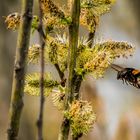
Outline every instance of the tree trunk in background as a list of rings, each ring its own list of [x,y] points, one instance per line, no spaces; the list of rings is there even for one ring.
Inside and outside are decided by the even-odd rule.
[[[14,53],[15,43],[14,45],[15,36],[13,37],[10,31],[7,30],[5,24],[4,25],[4,20],[3,16],[5,16],[9,14],[9,4],[11,7],[11,1],[9,0],[10,1],[6,0],[8,1],[1,1],[0,8],[0,17],[2,22],[0,22],[0,30],[1,28],[0,35],[0,66],[0,80],[1,90],[4,100],[5,101],[9,101],[10,98],[9,93],[9,92],[11,88],[12,75],[13,63],[13,58],[15,57],[12,57],[13,51]],[[12,1],[12,5],[14,3],[15,5],[14,1]],[[11,44],[9,43],[12,42]]]
[[[10,99],[10,93],[11,89],[12,77],[13,63],[14,55],[12,58],[12,54],[14,54],[14,47],[16,43],[14,45],[14,41],[16,41],[15,36],[12,36],[12,33],[7,30],[5,24],[4,25],[4,20],[3,16],[5,16],[9,14],[9,7],[13,6],[14,4],[17,5],[16,0],[10,1],[12,0],[8,0],[6,1],[1,1],[0,8],[0,20],[1,18],[0,27],[0,109],[2,110],[2,114],[3,114],[0,118],[0,128],[1,132],[0,135],[0,139],[5,139],[6,135],[6,131],[7,121],[8,117],[7,116],[9,107]]]
[[[21,9],[18,7],[21,2],[17,0],[7,0],[5,1],[1,1],[0,8],[0,20],[1,18],[0,27],[0,108],[2,112],[2,116],[0,118],[0,139],[5,140],[7,136],[6,137],[6,132],[8,120],[8,113],[10,101],[10,94],[12,82],[12,77],[13,67],[15,55],[16,42],[17,32],[14,32],[10,30],[7,30],[6,26],[4,22],[4,18],[3,17],[13,12],[16,12]],[[31,124],[27,118],[26,114],[24,114],[24,118],[22,121],[22,128],[21,132],[20,137],[21,140],[28,139],[32,139],[32,133]],[[26,129],[24,128],[28,128],[28,130]]]

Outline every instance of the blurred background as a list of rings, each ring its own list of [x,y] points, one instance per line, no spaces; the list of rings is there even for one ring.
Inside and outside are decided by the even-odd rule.
[[[96,81],[88,76],[86,80],[83,82],[82,91],[82,98],[92,102],[94,110],[96,111],[98,117],[96,125],[91,131],[88,135],[80,139],[85,140],[140,140],[140,90],[135,88],[131,86],[123,85],[121,81],[116,81],[116,73],[113,69],[108,69],[104,78]],[[131,43],[136,49],[134,56],[130,58],[126,59],[120,59],[115,62],[117,64],[124,67],[132,67],[140,69],[140,29],[139,31],[140,23],[140,7],[139,9],[140,1],[138,0],[117,0],[117,3],[113,7],[110,13],[103,16],[97,31],[95,41],[103,41],[109,39],[120,41],[126,41]],[[6,29],[3,17],[13,12],[20,12],[21,6],[21,1],[15,0],[0,0],[0,140],[6,140],[6,131],[8,123],[8,113],[10,101],[12,80],[12,76],[15,53],[17,33]],[[39,97],[24,95],[24,106],[22,114],[21,123],[20,129],[19,140],[35,140],[37,136],[37,130],[35,126],[38,115],[39,101]],[[46,99],[45,105],[44,122],[44,136],[45,140],[57,140],[57,138],[62,119],[62,114],[52,105],[51,96]],[[38,34],[35,34],[30,44],[38,42]],[[45,68],[54,73],[57,77],[57,72],[51,66]],[[32,66],[32,68],[28,68],[28,71],[34,71],[39,70],[36,66]],[[38,13],[37,12],[38,7],[37,2],[35,0],[34,13]],[[66,0],[54,0],[58,3],[63,4]]]

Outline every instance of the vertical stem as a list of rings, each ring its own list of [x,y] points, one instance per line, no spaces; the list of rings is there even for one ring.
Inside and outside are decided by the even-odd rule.
[[[74,88],[74,80],[75,76],[76,60],[77,50],[78,42],[79,28],[79,24],[80,8],[80,0],[73,0],[72,3],[72,23],[69,27],[69,55],[68,59],[69,57],[68,66],[68,78],[67,89],[68,91],[66,105],[66,109],[68,108],[68,104],[72,102],[73,98]]]
[[[41,66],[40,73],[40,106],[39,113],[39,117],[37,121],[38,135],[38,140],[43,140],[43,118],[44,104],[45,100],[44,93],[44,64],[45,66],[44,61],[44,53],[45,41],[43,35],[44,35],[43,26],[42,19],[43,15],[41,7],[41,3],[40,0],[38,1],[39,3],[39,25],[38,29],[40,38],[41,49],[40,50],[40,68]]]
[[[24,82],[25,72],[26,58],[28,50],[30,38],[31,25],[32,21],[32,14],[33,0],[22,0],[22,18],[19,30],[17,43],[16,54],[14,70],[13,78],[12,93],[10,109],[9,125],[8,132],[8,140],[17,140],[19,128],[20,123],[20,119],[23,106],[23,96]]]
[[[75,73],[76,61],[77,49],[78,41],[79,29],[79,25],[80,9],[80,0],[72,0],[72,8],[71,12],[72,22],[70,26],[69,27],[69,52],[68,71],[67,88],[67,93],[66,97],[65,110],[68,110],[69,108],[69,104],[71,104],[74,98],[74,93],[75,93],[74,89],[75,85]],[[69,131],[70,127],[69,120],[68,120],[64,117],[61,128],[61,131],[59,136],[59,140],[66,140],[68,139]]]

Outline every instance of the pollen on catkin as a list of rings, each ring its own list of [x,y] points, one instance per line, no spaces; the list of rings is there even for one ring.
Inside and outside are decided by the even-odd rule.
[[[9,14],[5,19],[5,23],[7,24],[7,28],[9,29],[16,30],[19,26],[21,17],[20,19],[20,17],[19,13],[11,13],[13,14]]]
[[[89,10],[83,9],[81,11],[80,21],[81,25],[86,26],[87,26],[89,31],[94,32],[95,31],[97,26],[98,26],[99,22],[99,16],[92,14],[93,13]]]
[[[111,8],[114,3],[115,0],[82,0],[81,6],[81,10],[80,23],[85,26],[87,26],[90,32],[95,32],[96,29],[99,23],[99,20],[100,16],[110,11]]]
[[[65,100],[65,90],[64,88],[62,92],[62,90],[58,91],[52,93],[52,101],[54,105],[54,106],[58,108],[58,110],[64,110]]]
[[[67,39],[63,36],[63,37],[58,36],[54,38],[50,37],[48,38],[47,47],[47,53],[46,57],[47,56],[49,61],[54,64],[58,63],[61,70],[62,71],[64,72],[66,70],[67,64],[68,48],[68,43]]]
[[[89,102],[80,100],[75,100],[70,106],[70,107],[69,111],[66,111],[65,114],[66,118],[69,119],[70,123],[70,126],[72,130],[72,133],[73,137],[78,137],[84,135],[82,134],[87,134],[89,131],[93,126],[96,120],[96,115],[93,110],[92,107]]]
[[[65,16],[64,12],[60,9],[50,0],[41,0],[41,7],[43,11],[44,14],[46,14],[50,13],[52,16],[60,18],[64,18]]]
[[[5,23],[7,24],[7,28],[10,29],[14,30],[18,29],[21,21],[21,15],[18,13],[11,13],[13,14],[9,14],[6,18],[5,16]],[[34,31],[38,28],[39,20],[38,16],[34,15],[32,21],[32,31]]]
[[[34,44],[29,47],[27,60],[28,64],[32,63],[33,64],[38,64],[40,60],[40,48],[41,48],[39,44]],[[46,53],[46,47],[44,52],[45,54],[45,58],[44,58],[46,65],[48,62],[46,57],[47,55],[46,56],[47,51]]]
[[[109,40],[109,41],[99,43],[95,44],[92,48],[89,48],[88,43],[89,43],[86,38],[79,38],[78,42],[77,53],[77,59],[75,72],[76,70],[77,74],[87,74],[91,73],[94,78],[99,78],[103,77],[106,70],[115,59],[121,57],[127,58],[127,57],[132,55],[134,51],[134,49],[131,45],[126,42],[118,42]],[[55,64],[57,63],[60,67],[60,68],[63,72],[66,70],[67,66],[68,48],[69,44],[68,39],[65,34],[61,36],[51,37],[49,37],[47,45],[48,45],[46,53],[46,55],[51,63]]]
[[[30,95],[39,96],[40,94],[40,87],[39,80],[40,82],[39,78],[40,80],[40,74],[38,73],[35,73],[31,74],[27,74],[25,78],[25,82],[24,93],[26,93]],[[58,86],[60,84],[56,81],[52,80],[52,79],[48,73],[47,72],[44,76],[44,95],[47,96],[48,96],[50,92],[51,92],[53,88]]]
[[[41,0],[41,6],[43,13],[43,23],[47,29],[47,31],[51,31],[57,29],[55,28],[61,29],[59,28],[64,29],[68,26],[66,25],[69,25],[71,22],[71,17],[68,15],[60,8],[55,4],[54,3],[53,1],[49,0]]]
[[[125,42],[118,42],[112,41],[108,41],[106,42],[105,42],[97,44],[94,45],[93,48],[87,48],[81,53],[80,54],[77,59],[77,69],[79,70],[81,69],[79,68],[84,69],[85,73],[89,73],[92,74],[94,78],[100,78],[104,76],[105,71],[115,59],[122,56],[123,57],[127,58],[127,57],[132,55],[134,51],[134,48],[132,46]]]
[[[110,11],[111,8],[115,2],[115,0],[83,0],[81,4],[81,7],[88,10],[91,10],[92,14],[97,15],[98,15],[98,16],[106,13]]]
[[[33,45],[29,47],[28,56],[28,60],[27,58],[28,63],[39,63],[40,49],[40,45],[38,44],[33,44]]]

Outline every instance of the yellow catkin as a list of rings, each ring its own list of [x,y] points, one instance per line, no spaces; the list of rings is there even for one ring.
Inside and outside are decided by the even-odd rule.
[[[25,78],[25,82],[24,93],[26,93],[30,95],[39,96],[40,94],[40,90],[39,81],[40,77],[39,73],[34,73],[32,74],[27,74]],[[58,86],[59,84],[58,82],[51,79],[50,75],[47,74],[47,72],[44,76],[44,92],[45,96],[48,96],[50,92],[51,92],[53,88]]]
[[[9,15],[5,18],[5,23],[7,24],[7,28],[10,29],[15,30],[19,27],[20,21],[20,15],[17,13],[13,13]]]
[[[75,100],[71,105],[69,111],[65,113],[66,117],[70,120],[70,124],[72,131],[72,135],[75,137],[80,136],[84,134],[87,134],[88,132],[93,126],[96,120],[96,116],[92,108],[92,107],[89,102],[80,100]]]
[[[41,0],[41,6],[44,14],[46,14],[50,13],[52,16],[60,18],[64,18],[65,17],[64,12],[60,9],[50,0]]]

